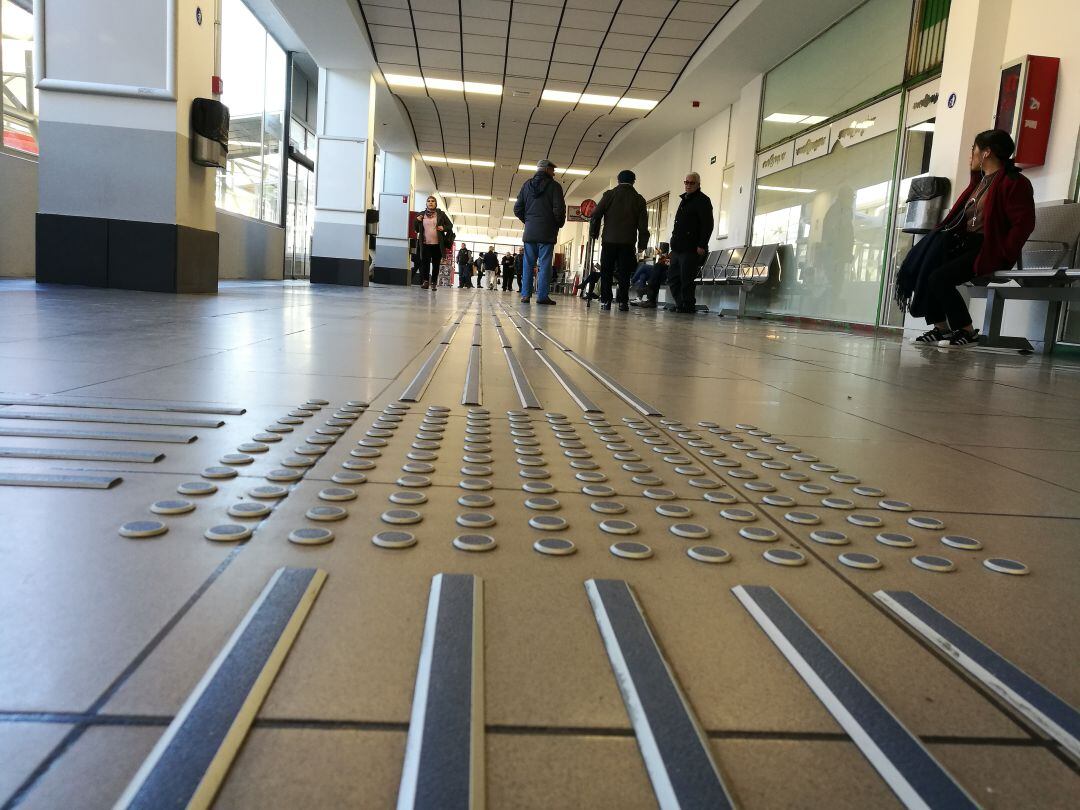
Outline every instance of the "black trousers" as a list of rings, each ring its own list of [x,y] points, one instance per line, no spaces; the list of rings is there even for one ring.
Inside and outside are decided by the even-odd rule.
[[[672,252],[668,277],[668,281],[674,304],[681,309],[692,309],[696,306],[695,281],[700,264],[700,256],[695,252]]]
[[[974,278],[974,263],[982,245],[982,234],[967,234],[962,249],[937,268],[929,272],[927,279],[927,290],[925,310],[927,323],[932,325],[946,320],[952,330],[959,329],[971,324],[971,317],[963,297],[956,287]]]
[[[604,303],[612,303],[612,281],[614,276],[618,286],[616,297],[618,303],[629,303],[629,283],[631,275],[637,264],[636,253],[632,244],[603,243],[601,251],[601,285],[600,300]]]
[[[668,266],[663,264],[655,264],[652,269],[648,280],[645,286],[646,292],[646,298],[656,304],[660,288],[667,280],[668,272]]]
[[[441,247],[438,245],[432,245],[424,244],[421,249],[421,258],[419,267],[419,271],[421,283],[431,280],[437,283],[439,270],[441,259]]]
[[[512,268],[508,269],[504,268],[502,276],[502,290],[509,291],[512,289],[512,284],[514,277],[514,273]]]
[[[463,288],[471,285],[471,281],[472,267],[467,263],[461,263],[458,265],[459,271],[459,288]]]

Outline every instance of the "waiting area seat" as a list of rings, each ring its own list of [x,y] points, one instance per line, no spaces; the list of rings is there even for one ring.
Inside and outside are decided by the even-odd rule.
[[[774,287],[779,283],[781,271],[780,258],[780,244],[775,243],[756,246],[750,245],[710,252],[702,267],[698,282],[708,285],[724,285],[738,288],[738,305],[734,313],[738,317],[745,317],[749,292],[758,285],[767,284]]]
[[[1018,336],[1001,336],[1005,300],[1047,301],[1047,307],[1044,315],[1041,353],[1049,353],[1056,343],[1061,305],[1067,301],[1080,301],[1080,247],[1080,204],[1068,202],[1036,206],[1036,225],[1024,248],[1015,268],[972,281],[971,298],[986,300],[980,345],[989,348],[1014,349],[1023,352],[1034,352],[1035,348],[1027,338]]]

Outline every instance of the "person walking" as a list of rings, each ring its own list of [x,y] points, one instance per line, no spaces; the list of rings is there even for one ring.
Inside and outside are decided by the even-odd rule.
[[[515,251],[513,266],[513,274],[512,281],[515,281],[519,292],[522,290],[522,283],[524,263],[524,249],[520,248]]]
[[[699,174],[691,171],[684,179],[684,193],[680,195],[681,201],[677,209],[670,239],[671,257],[668,279],[674,305],[668,308],[680,313],[692,314],[696,312],[695,282],[698,271],[707,255],[713,228],[713,210],[710,198],[701,191]]]
[[[512,283],[514,275],[514,254],[508,251],[501,259],[502,287],[502,291],[510,291],[512,287]]]
[[[459,283],[459,288],[463,288],[467,286],[467,281],[471,275],[471,268],[472,258],[471,253],[465,245],[462,245],[457,254],[457,260]]]
[[[557,303],[549,297],[549,286],[553,254],[559,231],[566,222],[566,209],[562,187],[554,178],[556,166],[549,159],[538,161],[536,174],[521,187],[515,203],[514,213],[524,225],[523,240],[524,245],[523,270],[520,286],[522,303],[529,303],[533,292],[533,269],[538,266],[536,288],[538,304],[551,305]]]
[[[499,267],[499,258],[494,245],[490,245],[488,250],[483,256],[482,268],[484,272],[488,274],[489,278],[494,276],[497,268]]]
[[[645,198],[634,189],[635,172],[623,169],[617,176],[618,184],[604,193],[590,218],[590,238],[594,240],[601,237],[601,223],[604,227],[601,243],[601,310],[610,310],[612,303],[612,279],[614,274],[618,284],[616,297],[619,311],[629,311],[629,285],[631,273],[635,270],[637,253],[644,250],[649,241],[648,216]]]
[[[428,196],[425,210],[415,220],[415,230],[417,234],[417,255],[420,273],[421,288],[435,290],[438,282],[439,270],[447,236],[453,231],[453,224],[445,213],[437,207],[437,199],[433,196]]]

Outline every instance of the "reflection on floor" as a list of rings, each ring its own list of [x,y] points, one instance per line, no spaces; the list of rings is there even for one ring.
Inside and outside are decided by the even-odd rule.
[[[0,484],[4,531],[0,572],[0,797],[23,807],[111,807],[121,796],[143,806],[216,795],[222,807],[420,806],[441,795],[473,806],[626,808],[691,805],[875,807],[906,804],[1067,807],[1079,788],[1077,728],[1080,589],[1080,366],[1072,361],[913,348],[891,338],[661,312],[601,312],[564,297],[556,308],[522,307],[513,293],[224,283],[218,297],[168,296],[2,282],[0,286]]]

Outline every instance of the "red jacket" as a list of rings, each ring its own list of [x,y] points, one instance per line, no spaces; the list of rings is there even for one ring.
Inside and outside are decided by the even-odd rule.
[[[975,261],[974,271],[977,276],[983,276],[1011,269],[1019,258],[1024,244],[1034,229],[1035,215],[1032,184],[1024,175],[1018,172],[1007,173],[1003,168],[987,190],[983,213],[983,243]],[[974,192],[982,177],[982,172],[973,171],[969,185],[956,202],[944,221],[949,222],[958,215]]]

